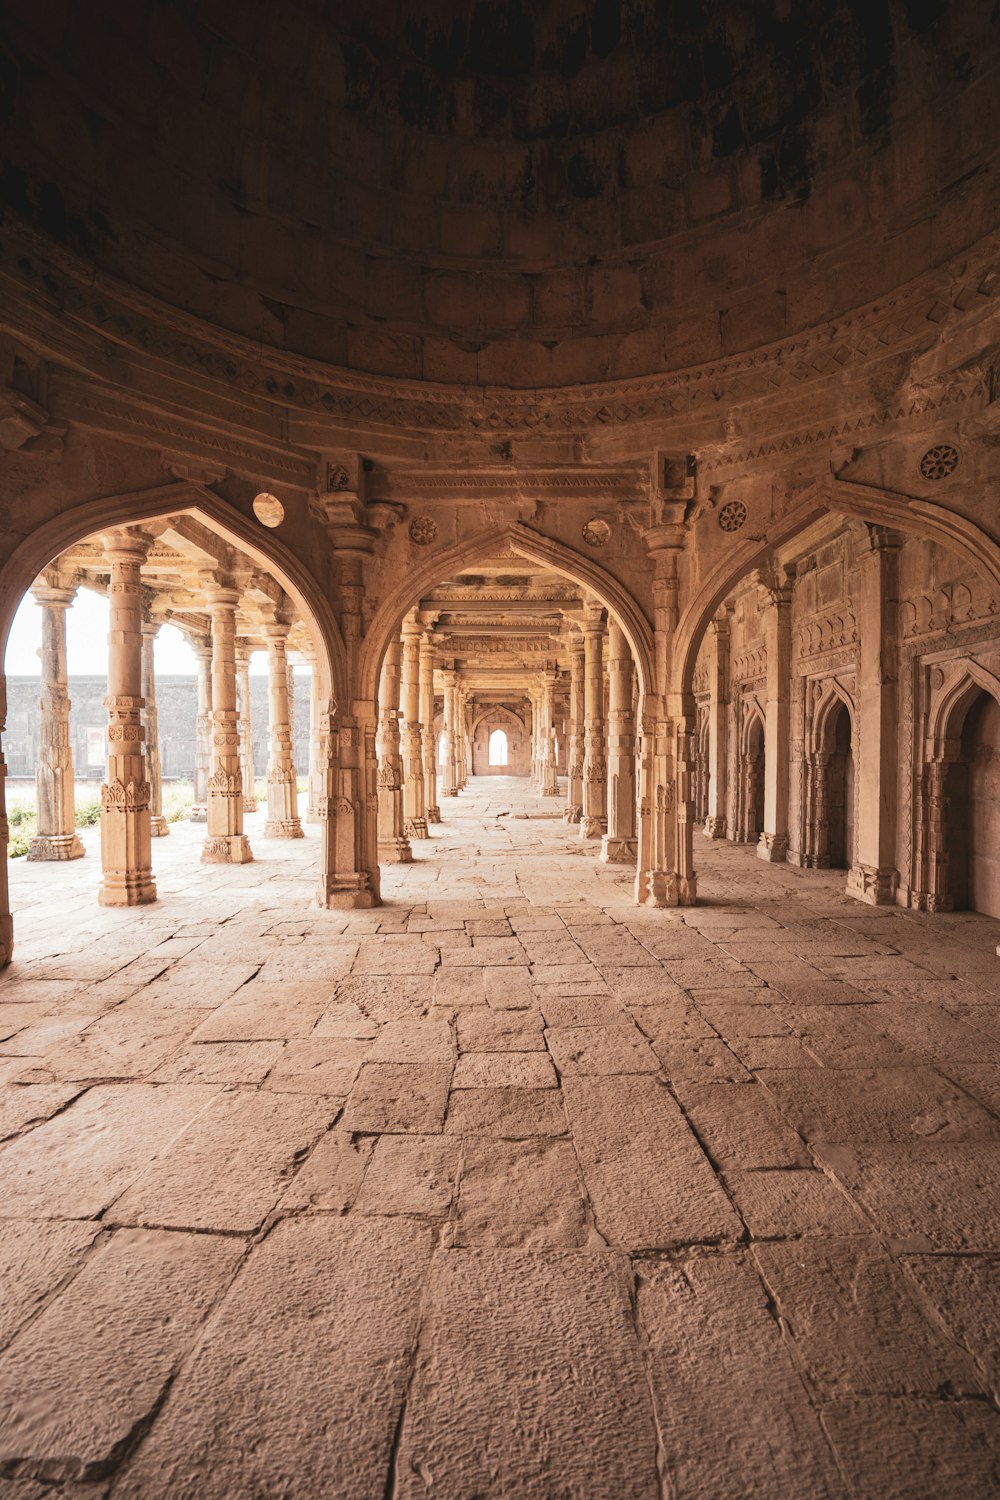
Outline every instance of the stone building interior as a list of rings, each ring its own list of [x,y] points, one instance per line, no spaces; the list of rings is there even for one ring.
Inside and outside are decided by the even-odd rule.
[[[0,17],[0,1427],[0,1500],[421,1500],[984,1500],[1000,1491],[1000,13],[985,0],[8,0]]]

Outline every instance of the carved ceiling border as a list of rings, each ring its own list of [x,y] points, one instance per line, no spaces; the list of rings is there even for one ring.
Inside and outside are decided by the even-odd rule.
[[[667,374],[571,388],[522,391],[452,386],[381,377],[309,361],[212,326],[97,272],[11,214],[0,249],[0,269],[10,284],[117,345],[169,362],[187,372],[289,408],[382,425],[443,431],[480,430],[555,432],[676,416],[703,404],[715,410],[721,398],[731,403],[772,394],[775,390],[842,373],[848,365],[884,356],[968,312],[967,288],[988,299],[1000,284],[994,265],[1000,255],[1000,235],[992,235],[950,262],[880,299],[820,327],[743,354]]]

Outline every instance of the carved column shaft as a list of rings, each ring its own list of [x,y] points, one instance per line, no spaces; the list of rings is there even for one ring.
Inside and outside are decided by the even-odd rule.
[[[143,719],[147,773],[150,789],[150,824],[152,837],[166,836],[169,832],[169,826],[162,810],[162,771],[158,732],[158,714],[156,700],[154,646],[159,626],[147,619],[142,626],[142,695],[144,699]]]
[[[107,706],[109,715],[106,781],[102,789],[101,839],[103,875],[99,903],[114,906],[145,904],[156,899],[156,886],[152,874],[149,793],[143,749],[142,696],[141,566],[146,556],[146,543],[123,534],[112,538],[105,548],[110,567]]]
[[[444,760],[441,792],[443,796],[452,797],[457,795],[458,788],[456,778],[455,722],[456,702],[455,673],[448,671],[444,675],[443,719]]]
[[[422,627],[414,617],[404,621],[402,632],[402,648],[401,706],[402,710],[401,755],[403,768],[404,832],[408,838],[426,839],[428,835],[425,799],[423,744],[420,710],[420,654]]]
[[[46,586],[33,589],[33,596],[42,609],[42,631],[40,700],[40,741],[36,780],[37,832],[31,841],[27,857],[31,860],[68,860],[81,857],[85,851],[75,829],[75,790],[66,658],[66,612],[75,597],[76,589]]]
[[[539,722],[540,736],[539,790],[542,796],[557,796],[559,792],[555,748],[554,707],[555,673],[546,673],[543,677],[538,696],[540,716]]]
[[[319,821],[318,807],[322,796],[320,764],[321,758],[320,733],[319,727],[322,711],[318,665],[316,658],[311,657],[310,687],[309,746],[307,821],[310,825]]]
[[[250,645],[236,645],[238,716],[243,809],[244,813],[257,812],[258,806],[255,791],[255,772],[253,756],[253,740],[251,690],[249,669],[252,652]]]
[[[583,807],[584,647],[582,639],[574,633],[569,642],[570,676],[570,702],[568,732],[567,782],[567,800],[564,817],[570,824],[578,824],[582,816]]]
[[[859,725],[856,849],[848,879],[848,893],[869,904],[894,904],[899,880],[896,861],[898,746],[898,539],[880,528],[869,528],[868,549],[858,557],[857,580],[859,655],[857,708]]]
[[[765,711],[764,827],[757,846],[758,856],[770,862],[785,862],[788,849],[788,816],[790,777],[791,610],[792,592],[790,583],[780,582],[761,591],[764,632],[767,654],[767,696]]]
[[[404,863],[412,861],[412,848],[406,835],[403,795],[403,776],[399,719],[402,647],[398,637],[389,643],[383,664],[380,682],[380,713],[377,743],[378,763],[378,778],[379,858],[387,863]]]
[[[216,584],[208,592],[212,632],[212,762],[208,784],[207,831],[201,862],[242,864],[253,860],[252,852],[243,830],[243,798],[237,701],[236,662],[236,611],[240,596],[235,588]]]
[[[712,623],[710,630],[710,694],[708,736],[708,802],[705,832],[710,838],[725,838],[727,833],[728,732],[730,620],[729,613],[723,612]]]
[[[212,647],[210,639],[193,643],[197,666],[197,712],[194,781],[194,805],[189,816],[192,822],[207,822],[208,782],[211,770],[212,716],[212,681],[211,677]]]
[[[288,625],[276,621],[266,627],[268,646],[269,756],[267,774],[268,811],[264,837],[297,838],[304,836],[298,813],[297,782],[293,753],[288,690],[289,668],[286,651]]]
[[[631,650],[620,626],[613,620],[608,621],[608,672],[609,680],[607,832],[602,841],[601,858],[604,862],[631,863],[637,858],[635,756],[635,731],[633,711],[633,668]]]
[[[6,810],[6,785],[7,767],[1,744],[0,745],[0,968],[5,967],[11,960],[13,953],[13,921],[10,906],[8,869],[9,825]],[[6,728],[6,679],[0,670],[0,735]]]
[[[583,808],[579,831],[582,838],[601,838],[607,830],[607,768],[605,756],[604,689],[602,662],[604,628],[601,606],[589,606],[583,631],[585,656],[584,677],[584,711]]]
[[[434,649],[430,631],[425,629],[421,637],[419,651],[419,696],[425,795],[425,814],[429,825],[439,823],[441,818],[438,797],[437,737],[434,731]]]

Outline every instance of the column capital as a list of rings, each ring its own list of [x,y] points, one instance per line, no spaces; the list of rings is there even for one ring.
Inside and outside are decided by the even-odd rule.
[[[604,632],[604,607],[599,603],[588,603],[586,607],[586,618],[582,627],[584,636]]]
[[[240,603],[241,595],[239,590],[230,582],[215,579],[203,580],[203,587],[209,609],[213,612],[220,610],[235,610]]]
[[[39,580],[32,586],[30,591],[36,603],[40,606],[65,609],[72,605],[78,591],[77,585],[57,585],[48,583],[43,580]]]
[[[409,612],[404,618],[401,625],[401,635],[405,640],[419,642],[424,635],[424,627],[420,621],[415,610]]]

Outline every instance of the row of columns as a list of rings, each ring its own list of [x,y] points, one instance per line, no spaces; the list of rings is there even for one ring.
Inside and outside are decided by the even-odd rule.
[[[163,811],[153,653],[157,627],[149,613],[149,593],[141,582],[148,544],[142,534],[113,534],[106,543],[109,609],[106,779],[101,794],[102,905],[133,905],[155,900],[156,892],[151,866],[151,839],[170,832]],[[243,829],[244,812],[256,810],[250,712],[249,647],[236,645],[238,589],[227,579],[212,579],[206,589],[211,625],[210,638],[196,642],[198,709],[193,820],[208,824],[201,859],[208,863],[246,863],[254,857]],[[75,795],[66,658],[66,614],[77,590],[45,578],[32,592],[42,611],[40,751],[37,775],[37,832],[29,850],[28,859],[74,859],[85,852],[75,829]],[[265,837],[297,838],[304,834],[298,814],[292,739],[291,670],[287,660],[288,624],[277,620],[268,626],[270,750],[267,772],[268,804]]]
[[[636,744],[634,709],[634,666],[626,635],[614,619],[608,618],[606,633],[601,606],[588,606],[579,637],[571,634],[569,645],[570,691],[568,724],[568,769],[565,820],[578,825],[582,839],[601,839],[600,859],[610,863],[633,863],[637,857]],[[605,652],[607,660],[607,723],[605,719]]]

